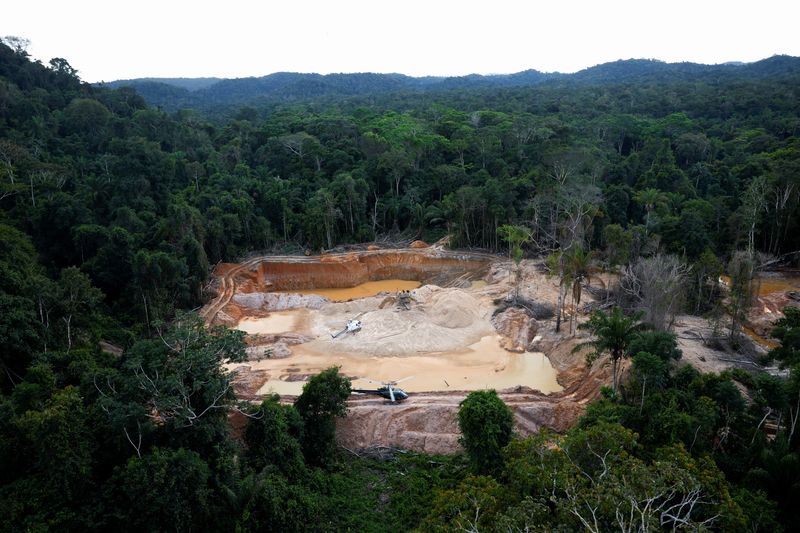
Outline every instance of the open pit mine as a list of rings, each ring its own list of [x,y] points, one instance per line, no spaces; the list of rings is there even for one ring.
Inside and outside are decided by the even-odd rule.
[[[469,391],[493,387],[514,412],[517,434],[526,435],[545,427],[562,432],[575,423],[585,404],[598,396],[601,385],[608,382],[608,369],[600,364],[587,369],[584,353],[572,353],[577,340],[570,336],[555,336],[552,319],[538,321],[528,309],[501,305],[513,292],[513,265],[499,256],[421,248],[362,251],[313,257],[259,256],[237,264],[220,264],[215,271],[215,298],[200,312],[207,322],[245,331],[249,361],[232,365],[238,398],[255,400],[275,392],[288,402],[300,394],[307,378],[333,365],[353,380],[353,389],[375,388],[363,378],[381,381],[405,379],[401,387],[411,396],[403,403],[392,403],[380,397],[352,394],[347,416],[339,421],[337,439],[350,450],[385,445],[431,453],[448,453],[458,448],[457,407]],[[523,262],[523,296],[529,301],[554,304],[557,298],[557,281],[546,278],[533,263]],[[346,331],[349,321],[359,321],[357,331]]]

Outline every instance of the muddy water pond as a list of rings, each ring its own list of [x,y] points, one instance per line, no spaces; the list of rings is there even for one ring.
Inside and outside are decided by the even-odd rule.
[[[298,309],[272,312],[266,317],[242,319],[236,327],[250,334],[275,334],[293,332],[312,337],[308,343],[292,345],[289,357],[246,362],[254,370],[265,370],[269,378],[259,390],[259,394],[299,395],[307,377],[333,366],[340,366],[342,374],[353,378],[367,378],[377,381],[397,380],[410,376],[415,377],[403,383],[402,388],[409,392],[460,391],[493,388],[499,390],[523,385],[546,393],[563,390],[557,381],[557,372],[543,353],[510,353],[500,346],[500,337],[489,323],[487,311],[478,300],[459,290],[427,287],[417,292],[419,300],[406,312],[394,306],[379,307],[379,299],[327,304],[322,310]],[[385,280],[347,289],[318,289],[301,292],[307,294],[319,294],[336,302],[369,297],[383,291],[413,290],[420,285],[417,281]],[[362,316],[371,318],[359,333],[341,338],[333,349],[330,323],[345,324],[347,317]],[[463,314],[464,324],[443,320],[447,310]],[[368,389],[375,386],[365,381],[354,379],[352,387]],[[464,343],[454,341],[463,337]]]
[[[288,381],[294,375],[313,375],[333,365],[339,365],[343,374],[352,377],[368,378],[377,381],[401,379],[410,376],[414,378],[403,383],[402,388],[409,392],[460,390],[504,389],[522,385],[547,393],[563,390],[557,381],[557,372],[543,353],[510,353],[500,347],[498,335],[489,335],[462,350],[395,357],[321,353],[316,352],[307,345],[294,346],[294,355],[284,359],[253,361],[247,362],[253,369],[266,370],[271,378],[259,389],[259,394],[275,393],[289,395],[301,394],[304,381]],[[354,378],[353,388],[374,388],[374,384]]]
[[[402,290],[412,290],[418,288],[422,284],[418,281],[414,281],[397,279],[387,279],[389,280],[371,281],[363,283],[354,287],[344,288],[329,288],[307,289],[284,291],[277,291],[280,292],[299,294],[313,294],[321,296],[333,301],[342,301],[373,296],[383,292],[398,292]]]
[[[271,312],[268,317],[254,318],[245,318],[239,322],[236,328],[250,335],[261,334],[276,334],[296,331],[301,328],[305,317],[301,310]]]
[[[779,272],[766,272],[758,275],[752,282],[753,288],[758,290],[758,296],[766,296],[771,294],[792,291],[800,291],[800,278],[795,271],[790,275]],[[731,283],[731,278],[723,274],[720,278],[726,286],[730,287]]]
[[[759,289],[759,296],[782,292],[795,291],[800,290],[800,277],[792,276],[766,276],[760,277],[758,281]]]

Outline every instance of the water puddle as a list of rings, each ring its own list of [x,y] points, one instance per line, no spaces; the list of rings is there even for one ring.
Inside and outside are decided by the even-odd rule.
[[[557,372],[543,353],[510,353],[500,347],[498,335],[489,335],[465,349],[455,352],[442,352],[411,356],[362,356],[355,354],[321,354],[305,349],[303,345],[294,347],[296,353],[287,359],[254,361],[247,363],[254,369],[267,370],[271,377],[259,390],[259,394],[275,393],[295,396],[302,392],[303,381],[284,381],[279,379],[292,373],[315,374],[333,365],[341,366],[340,372],[347,376],[372,379],[376,381],[399,380],[410,376],[414,378],[402,383],[401,387],[408,392],[424,392],[454,390],[478,390],[493,388],[498,390],[522,385],[546,393],[563,390],[556,380]],[[354,379],[352,387],[369,389],[377,386],[361,379]]]
[[[761,336],[756,333],[752,328],[746,326],[742,326],[742,332],[749,337],[758,344],[769,350],[776,348],[781,345],[778,342]]]
[[[293,396],[298,396],[302,393],[302,389],[306,382],[304,381],[283,381],[278,379],[276,380],[269,380],[259,389],[258,394],[261,395],[277,394],[282,396],[286,395]]]
[[[301,328],[304,316],[297,310],[271,312],[268,317],[254,318],[244,318],[237,324],[236,329],[243,331],[249,335],[262,334],[276,334],[297,331]]]
[[[759,296],[767,295],[775,293],[782,293],[790,291],[800,291],[800,278],[796,277],[774,277],[770,276],[761,278],[758,280],[759,288]]]
[[[800,291],[800,277],[792,276],[787,276],[777,272],[775,273],[767,273],[757,276],[752,282],[753,288],[758,290],[758,296],[765,296],[776,293],[782,293],[790,291]],[[723,274],[720,278],[725,285],[730,287],[731,283],[731,278]]]
[[[313,294],[321,296],[333,301],[343,301],[374,296],[381,292],[398,292],[402,290],[412,290],[420,287],[421,283],[417,281],[404,280],[398,279],[387,279],[389,280],[371,281],[353,287],[345,288],[329,288],[305,289],[286,291],[276,291],[280,292],[298,294]]]

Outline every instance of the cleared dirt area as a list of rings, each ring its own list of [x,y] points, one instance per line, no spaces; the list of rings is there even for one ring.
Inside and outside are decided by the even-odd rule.
[[[415,376],[401,385],[412,396],[404,403],[393,404],[376,397],[354,394],[349,402],[349,416],[341,421],[338,436],[343,445],[354,448],[388,445],[442,454],[458,448],[456,413],[468,390],[496,388],[515,412],[517,431],[525,435],[544,426],[561,431],[572,425],[588,400],[595,397],[607,377],[604,367],[586,370],[582,355],[570,353],[575,340],[552,336],[550,324],[538,322],[517,308],[496,315],[497,302],[511,293],[509,264],[501,257],[480,254],[456,253],[429,248],[372,251],[317,257],[257,257],[240,264],[222,264],[215,270],[217,297],[200,312],[208,322],[243,329],[247,334],[249,362],[235,365],[237,395],[254,400],[274,392],[289,401],[300,392],[307,377],[336,364],[353,379],[354,388],[375,388],[359,378],[386,380]],[[526,296],[554,303],[557,289],[553,281],[544,279],[533,263],[526,265]],[[361,320],[362,330],[332,338],[351,319]],[[398,300],[398,291],[413,291],[406,302]]]
[[[585,365],[585,352],[573,353],[573,348],[587,338],[571,326],[570,319],[583,320],[586,314],[579,310],[566,318],[560,334],[554,334],[554,319],[536,321],[529,312],[516,307],[497,313],[498,306],[513,290],[512,266],[508,260],[495,256],[428,249],[376,250],[317,257],[257,257],[240,264],[221,264],[215,272],[217,297],[201,311],[207,322],[224,324],[247,332],[249,362],[236,365],[236,392],[242,398],[254,400],[275,392],[288,402],[301,392],[305,379],[333,365],[340,365],[342,373],[354,379],[354,388],[370,389],[376,386],[357,378],[392,380],[415,376],[401,385],[411,396],[406,402],[394,404],[377,397],[354,394],[349,402],[349,415],[339,422],[338,440],[351,449],[380,445],[444,454],[458,448],[457,407],[469,390],[495,388],[515,413],[515,430],[524,436],[545,427],[561,432],[573,425],[588,403],[599,395],[600,387],[610,382],[607,362],[599,359],[591,369]],[[685,360],[705,370],[718,371],[735,365],[725,354],[706,347],[702,340],[707,323],[698,317],[681,317],[676,328]],[[557,280],[544,276],[540,262],[523,260],[522,295],[528,302],[554,306],[558,296]],[[362,321],[358,332],[331,337],[343,329],[349,320]],[[412,290],[412,297],[401,302],[398,291]],[[592,296],[586,291],[583,302],[592,302]]]

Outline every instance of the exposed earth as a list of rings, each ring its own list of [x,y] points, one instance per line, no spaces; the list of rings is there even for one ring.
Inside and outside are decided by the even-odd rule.
[[[389,381],[414,376],[400,386],[412,395],[405,402],[393,404],[379,397],[354,394],[348,402],[348,416],[338,422],[337,438],[343,446],[354,449],[385,445],[431,453],[449,453],[458,448],[457,408],[469,390],[494,388],[514,411],[516,433],[528,435],[544,427],[561,432],[572,426],[590,401],[598,397],[601,386],[609,383],[610,370],[603,359],[587,369],[584,350],[573,353],[573,347],[588,339],[566,318],[558,335],[552,318],[536,320],[530,311],[516,306],[496,312],[513,292],[513,265],[504,257],[473,253],[451,252],[417,243],[410,249],[370,250],[310,257],[288,256],[259,256],[238,264],[220,264],[215,271],[215,298],[200,311],[207,322],[240,329],[247,332],[248,362],[229,366],[236,371],[235,386],[239,398],[254,400],[275,392],[285,401],[292,401],[308,377],[336,364],[352,379],[354,388],[370,389],[376,386],[360,378]],[[708,325],[701,317],[679,317],[675,328],[685,360],[708,372],[752,364],[706,347]],[[539,261],[522,261],[521,297],[528,303],[554,306],[558,297],[558,280],[546,277]],[[361,330],[331,338],[353,318],[361,321]],[[577,322],[585,318],[585,305],[576,312],[571,308]],[[410,299],[398,299],[399,291],[412,291]],[[582,302],[592,303],[593,297],[585,290]]]

